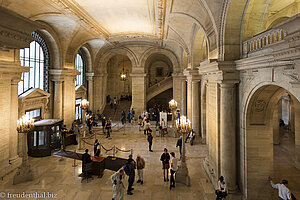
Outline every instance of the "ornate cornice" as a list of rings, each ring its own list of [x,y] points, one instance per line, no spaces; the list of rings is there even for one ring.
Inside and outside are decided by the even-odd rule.
[[[1,7],[0,8],[0,19],[4,19],[0,21],[0,48],[5,49],[18,49],[22,48],[29,47],[31,41],[35,40],[34,39],[31,34],[31,33],[37,29],[38,29],[38,25],[37,25],[33,22],[5,8]]]

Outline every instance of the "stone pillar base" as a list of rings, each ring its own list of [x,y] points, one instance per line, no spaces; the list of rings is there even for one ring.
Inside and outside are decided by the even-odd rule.
[[[176,183],[182,183],[186,185],[186,186],[190,186],[190,178],[188,173],[188,169],[185,162],[182,162],[178,169],[176,173],[175,178]]]
[[[15,175],[13,179],[13,183],[14,185],[17,184],[29,181],[32,181],[33,179],[33,174],[31,170],[30,165],[24,165],[22,164],[18,169],[18,170]]]

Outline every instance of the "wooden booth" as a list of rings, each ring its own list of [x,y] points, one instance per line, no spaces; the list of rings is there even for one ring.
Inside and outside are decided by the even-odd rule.
[[[29,137],[27,138],[28,144],[28,155],[33,157],[37,157],[50,156],[53,149],[59,149],[61,145],[61,136],[60,132],[62,127],[63,127],[63,120],[57,119],[43,119],[45,120],[41,120],[34,123],[34,130],[29,132],[27,136]]]

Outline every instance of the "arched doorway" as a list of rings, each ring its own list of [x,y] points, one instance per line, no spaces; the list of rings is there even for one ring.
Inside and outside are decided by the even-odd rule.
[[[111,57],[107,63],[107,75],[108,73],[107,82],[107,95],[109,95],[113,98],[116,97],[117,99],[121,99],[121,97],[127,96],[131,96],[132,92],[132,84],[131,77],[128,75],[130,74],[132,69],[132,65],[130,60],[127,56],[121,55],[116,55],[112,57]],[[121,73],[123,73],[127,76],[123,79],[121,79]]]
[[[283,179],[289,180],[289,188],[296,196],[300,196],[299,183],[300,175],[299,162],[300,128],[298,122],[300,119],[300,103],[290,92],[283,88],[275,85],[265,85],[256,90],[251,96],[246,108],[245,135],[246,152],[245,167],[246,195],[248,199],[278,199],[278,192],[274,189],[272,189],[268,180],[268,176],[273,177],[274,182],[278,183]],[[281,120],[284,120],[284,125]],[[288,98],[289,103],[286,102]]]
[[[169,58],[166,56],[162,54],[151,54],[153,55],[149,56],[145,63],[145,69],[147,73],[147,79],[146,83],[147,93],[146,92],[147,100],[147,109],[151,108],[155,105],[159,107],[166,108],[167,110],[168,106],[169,105],[165,103],[168,102],[173,98],[173,84],[172,77],[173,69],[173,65]]]

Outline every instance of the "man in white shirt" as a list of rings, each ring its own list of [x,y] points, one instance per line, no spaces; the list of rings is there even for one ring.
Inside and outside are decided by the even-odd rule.
[[[113,190],[114,194],[113,195],[112,200],[116,200],[119,193],[120,197],[119,195],[119,200],[123,200],[123,192],[125,188],[123,183],[124,177],[124,171],[125,170],[121,169],[119,171],[115,173],[111,176],[111,180],[113,184]]]
[[[178,169],[178,160],[175,156],[175,154],[176,153],[172,152],[170,153],[172,157],[171,158],[171,167],[170,171],[171,173],[170,177],[171,175],[170,180],[170,190],[171,190],[173,186],[175,189],[175,182],[174,175]]]
[[[270,181],[272,187],[276,189],[278,189],[279,200],[290,200],[291,198],[291,196],[288,187],[287,189],[288,183],[288,181],[286,180],[282,180],[282,184],[279,184],[279,183],[275,185],[276,184],[273,184],[271,177],[269,177],[269,181]]]

